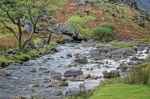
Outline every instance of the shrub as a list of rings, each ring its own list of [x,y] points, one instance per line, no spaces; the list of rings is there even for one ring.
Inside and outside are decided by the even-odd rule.
[[[134,69],[130,72],[128,76],[126,77],[125,77],[124,81],[125,79],[125,83],[136,84],[142,84],[149,85],[150,87],[150,62],[145,62],[147,63],[143,63],[140,67],[139,69]]]
[[[91,16],[87,16],[81,17],[77,15],[76,16],[72,16],[65,22],[68,24],[72,27],[74,32],[75,32],[76,37],[81,38],[89,38],[94,35],[91,34],[93,34],[93,30],[89,28],[86,28],[84,27],[85,23],[91,20],[95,20],[95,17]]]
[[[94,35],[95,33],[96,39],[97,39],[101,41],[110,41],[114,39],[116,35],[116,32],[113,26],[108,23],[102,23],[101,25],[100,23],[100,27],[99,25],[94,31]]]

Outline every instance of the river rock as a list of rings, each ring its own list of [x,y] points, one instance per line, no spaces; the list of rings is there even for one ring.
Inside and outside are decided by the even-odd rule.
[[[120,76],[119,71],[115,70],[111,70],[113,71],[107,72],[108,71],[103,72],[103,77],[106,78],[112,78],[119,77]]]
[[[12,73],[2,70],[0,70],[0,77],[6,77],[11,75]]]
[[[59,81],[57,85],[60,86],[68,86],[68,82],[64,81],[60,81],[60,83]]]
[[[39,68],[40,71],[44,71],[48,70],[48,68],[42,67]]]
[[[130,60],[135,61],[139,61],[139,58],[135,56],[131,58],[130,59]]]
[[[67,54],[67,57],[72,57],[72,54]]]
[[[36,68],[33,67],[30,71],[31,72],[36,72],[37,71]]]
[[[74,60],[74,62],[82,64],[87,64],[87,62],[88,62],[86,57],[81,57],[83,58],[78,58]]]
[[[46,88],[53,87],[53,85],[50,81],[45,87]]]
[[[54,93],[54,95],[58,96],[62,96],[63,94],[61,90],[56,90]]]
[[[62,78],[62,77],[61,73],[55,71],[51,71],[51,75],[53,79],[57,80],[61,80]]]
[[[83,72],[80,70],[69,70],[64,73],[64,77],[75,77],[83,75]]]

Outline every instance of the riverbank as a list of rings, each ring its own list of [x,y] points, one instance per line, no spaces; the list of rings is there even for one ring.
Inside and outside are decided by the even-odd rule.
[[[5,51],[1,52],[0,59],[0,68],[4,68],[11,64],[16,63],[20,63],[20,64],[26,61],[29,61],[31,59],[37,58],[44,55],[44,54],[48,53],[52,53],[57,52],[55,48],[53,47],[56,47],[57,43],[55,42],[51,42],[50,44],[46,45],[45,46],[45,47],[33,49],[29,51],[18,51],[17,49],[13,48],[11,48]]]

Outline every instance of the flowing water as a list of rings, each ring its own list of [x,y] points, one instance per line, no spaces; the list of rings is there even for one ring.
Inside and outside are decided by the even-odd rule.
[[[5,77],[0,77],[0,99],[12,99],[9,97],[16,96],[25,96],[37,94],[41,96],[46,97],[46,99],[54,99],[53,96],[57,99],[54,94],[56,90],[61,90],[64,94],[68,91],[73,90],[71,91],[79,90],[80,84],[84,84],[86,89],[91,89],[95,88],[99,84],[102,79],[103,81],[103,72],[106,71],[117,70],[121,63],[128,63],[130,62],[130,58],[134,57],[132,56],[131,56],[126,59],[121,59],[117,61],[109,59],[100,60],[99,62],[95,62],[90,56],[90,51],[94,49],[96,49],[96,43],[70,43],[72,44],[67,44],[56,47],[59,51],[57,53],[45,55],[36,59],[31,60],[22,64],[13,64],[1,70],[9,71],[7,72],[12,72],[11,76]],[[61,87],[57,86],[53,87],[44,87],[47,85],[44,83],[44,79],[49,79],[53,80],[50,73],[52,71],[58,72],[62,74],[63,77],[64,72],[68,70],[73,70],[71,69],[78,70],[82,70],[84,75],[89,74],[93,76],[99,78],[97,79],[85,79],[78,81],[66,81],[68,82],[68,86]],[[69,67],[67,66],[70,65],[74,61],[75,57],[74,55],[78,53],[79,53],[87,57],[88,63],[86,64],[78,64],[77,66]],[[148,56],[145,53],[145,49],[141,51],[138,51],[134,56],[138,56],[139,59],[144,59]],[[34,72],[31,72],[32,67],[33,68],[34,68],[38,71]],[[39,68],[43,68],[48,72],[43,72],[45,71]],[[69,54],[73,55],[70,57],[66,56]],[[103,65],[98,63],[103,62]],[[109,67],[105,66],[109,64]],[[38,85],[36,87],[32,87],[36,85]]]

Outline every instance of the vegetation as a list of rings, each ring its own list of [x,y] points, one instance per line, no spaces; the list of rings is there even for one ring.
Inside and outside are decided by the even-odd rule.
[[[114,42],[111,42],[112,47],[113,46],[124,47],[132,47],[133,45],[132,46],[131,42],[120,41],[118,42],[112,41]]]
[[[75,33],[75,36],[78,38],[82,38],[86,37],[87,38],[92,35],[93,31],[93,30],[88,28],[84,28],[83,25],[88,21],[96,19],[95,18],[91,16],[87,16],[81,17],[77,15],[75,16],[73,16],[69,18],[66,22],[67,24],[71,25],[71,26],[73,29]]]
[[[143,63],[140,67],[139,69],[133,69],[129,75],[125,78],[125,83],[134,84],[142,84],[150,86],[150,62],[145,62],[147,63]]]
[[[50,50],[52,48],[58,44],[55,42],[50,42],[50,44],[49,44],[44,48],[40,48],[42,49],[36,50],[36,49],[25,52],[18,51],[16,54],[4,55],[0,55],[0,67],[4,67],[9,65],[11,63],[18,62],[22,62],[30,60],[32,58],[37,57],[41,54],[45,52]]]
[[[110,41],[114,39],[116,35],[116,32],[113,26],[108,23],[101,23],[103,24],[99,24],[101,25],[97,27],[94,31],[94,33],[97,39],[101,41]]]
[[[121,84],[108,84],[110,85],[106,85],[103,87],[98,88],[89,99],[149,99],[150,95],[149,93],[150,89],[148,86],[141,85],[137,85]]]
[[[1,19],[0,21],[2,22],[5,27],[6,28],[15,36],[18,43],[19,49],[22,50],[24,49],[31,40],[33,35],[35,32],[37,28],[37,25],[41,16],[45,10],[46,6],[48,5],[46,1],[40,3],[36,2],[31,1],[33,0],[27,0],[29,1],[23,0],[18,2],[17,0],[13,1],[9,1],[1,0],[0,4],[0,8],[1,16],[0,14]],[[29,20],[30,23],[26,24],[24,24],[24,28],[25,28],[28,34],[28,38],[24,41],[22,40],[23,32],[22,27],[23,23],[21,22],[25,19],[25,20]],[[6,24],[8,23],[6,22],[10,23],[11,20],[11,24]],[[15,25],[15,27],[12,27],[12,25]],[[15,29],[16,27],[17,29],[17,30]]]

